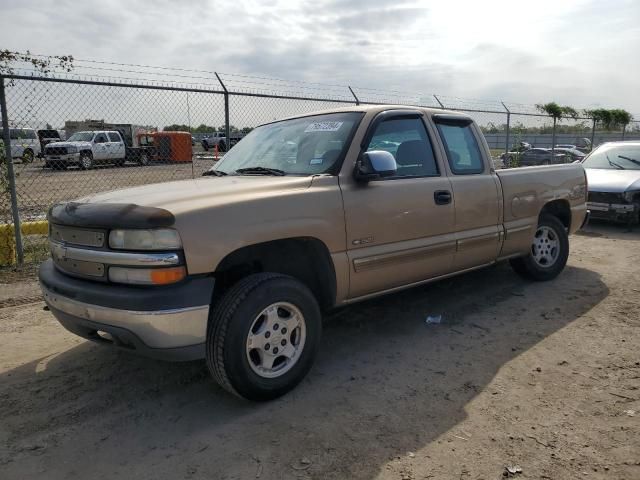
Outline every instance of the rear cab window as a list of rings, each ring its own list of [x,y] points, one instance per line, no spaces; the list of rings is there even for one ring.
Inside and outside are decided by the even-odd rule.
[[[471,120],[463,117],[457,119],[453,116],[441,115],[435,115],[434,119],[445,149],[449,165],[453,174],[460,175],[479,174],[484,172],[484,162],[480,147],[473,131]]]

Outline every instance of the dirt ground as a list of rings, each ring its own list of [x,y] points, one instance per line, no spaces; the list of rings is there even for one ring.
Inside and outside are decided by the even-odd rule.
[[[343,309],[327,318],[321,354],[307,379],[288,396],[267,404],[252,404],[229,396],[212,382],[203,363],[169,364],[130,356],[77,338],[63,330],[39,302],[0,309],[0,475],[1,479],[118,478],[155,479],[326,479],[502,479],[506,467],[521,467],[514,479],[640,479],[640,233],[626,233],[622,227],[597,225],[572,238],[572,251],[566,271],[555,281],[535,284],[523,281],[504,264],[429,286],[421,287]],[[443,324],[425,324],[426,315],[443,314]]]

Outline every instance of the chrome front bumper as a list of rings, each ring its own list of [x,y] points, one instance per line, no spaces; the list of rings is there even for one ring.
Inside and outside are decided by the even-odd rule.
[[[149,348],[159,349],[183,347],[204,343],[209,311],[209,305],[168,310],[146,311],[123,310],[84,303],[62,296],[41,285],[42,290],[45,301],[55,316],[60,312],[72,317],[90,321],[98,325],[104,325],[105,331],[109,334],[108,327],[111,326],[125,329],[140,339]]]

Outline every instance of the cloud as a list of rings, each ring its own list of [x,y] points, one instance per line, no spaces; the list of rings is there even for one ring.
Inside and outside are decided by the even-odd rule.
[[[470,98],[486,97],[529,103],[553,100],[582,107],[597,103],[640,112],[640,98],[635,83],[640,74],[640,32],[636,24],[640,14],[640,1],[614,0],[604,3],[594,0],[540,1],[535,9],[499,0],[478,3],[428,2],[417,0],[320,0],[309,2],[238,0],[233,3],[202,0],[179,5],[169,0],[132,2],[119,0],[108,3],[60,1],[45,3],[28,0],[6,0],[2,8],[7,27],[0,32],[0,47],[39,53],[70,54],[80,58],[248,74],[331,84],[340,83],[379,89],[421,93],[429,97],[431,93]]]

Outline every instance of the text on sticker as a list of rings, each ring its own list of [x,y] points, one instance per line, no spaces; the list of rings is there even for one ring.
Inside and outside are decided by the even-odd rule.
[[[317,122],[309,124],[303,132],[319,132],[323,131],[325,132],[338,131],[344,122],[332,121],[327,121],[323,122]]]

